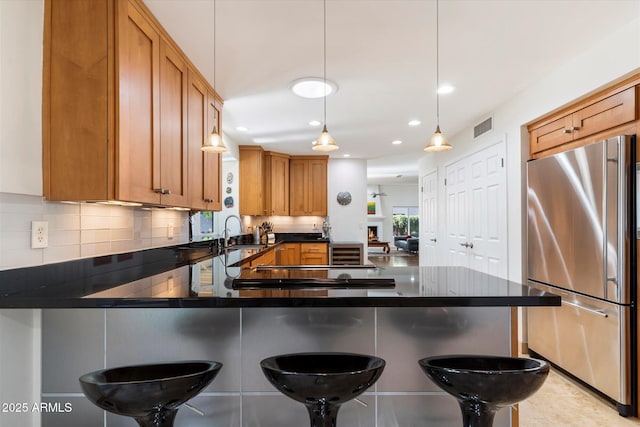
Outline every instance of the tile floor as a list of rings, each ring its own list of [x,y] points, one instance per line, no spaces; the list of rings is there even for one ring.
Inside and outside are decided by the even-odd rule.
[[[590,391],[580,386],[564,375],[552,369],[543,387],[533,396],[520,404],[520,427],[555,427],[559,426],[566,427],[618,427],[633,426],[640,427],[640,421],[636,418],[624,418],[619,416],[613,405],[605,401]]]

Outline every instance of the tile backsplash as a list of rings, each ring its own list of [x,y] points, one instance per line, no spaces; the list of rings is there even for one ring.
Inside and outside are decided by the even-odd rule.
[[[189,238],[188,223],[188,212],[165,209],[146,210],[139,207],[128,207],[90,203],[65,203],[44,201],[42,197],[5,193],[0,193],[0,269],[5,269],[45,264],[96,256],[187,243]],[[48,221],[48,248],[40,249],[31,249],[31,221]]]

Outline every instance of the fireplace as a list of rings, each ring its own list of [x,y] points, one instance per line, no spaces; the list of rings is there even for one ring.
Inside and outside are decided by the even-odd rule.
[[[368,226],[368,240],[378,240],[378,226]]]

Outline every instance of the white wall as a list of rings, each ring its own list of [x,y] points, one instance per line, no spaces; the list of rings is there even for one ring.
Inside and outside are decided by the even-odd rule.
[[[367,181],[366,160],[350,159],[329,159],[328,166],[328,215],[332,227],[331,236],[334,241],[344,241],[361,242],[366,245],[367,239]],[[347,206],[340,205],[337,201],[338,192],[350,192],[353,201]]]
[[[41,118],[42,92],[42,56],[44,4],[42,0],[30,1],[0,1],[0,101],[0,168],[0,192],[7,192],[38,195],[42,195],[42,122]]]

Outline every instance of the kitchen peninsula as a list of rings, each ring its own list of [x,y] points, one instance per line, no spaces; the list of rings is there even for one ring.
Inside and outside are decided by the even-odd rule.
[[[225,366],[214,383],[190,403],[207,413],[203,417],[182,409],[176,421],[177,425],[258,426],[304,425],[307,414],[288,399],[275,392],[262,375],[258,363],[262,358],[279,353],[313,351],[344,351],[379,355],[388,363],[377,386],[361,396],[367,407],[347,403],[339,416],[346,426],[445,425],[456,425],[460,414],[455,400],[435,388],[420,372],[416,360],[434,354],[463,353],[511,355],[516,306],[560,305],[559,296],[460,267],[401,267],[379,268],[372,266],[259,267],[243,268],[237,265],[263,251],[274,250],[277,245],[260,249],[229,250],[192,260],[184,252],[203,255],[193,248],[179,247],[158,249],[0,272],[2,307],[42,308],[42,402],[71,403],[74,411],[62,414],[43,414],[42,426],[104,425],[103,413],[81,395],[77,378],[84,373],[100,368],[171,360],[202,359],[221,361]],[[495,426],[515,425],[508,411],[499,413]],[[109,426],[120,420],[107,413]]]

